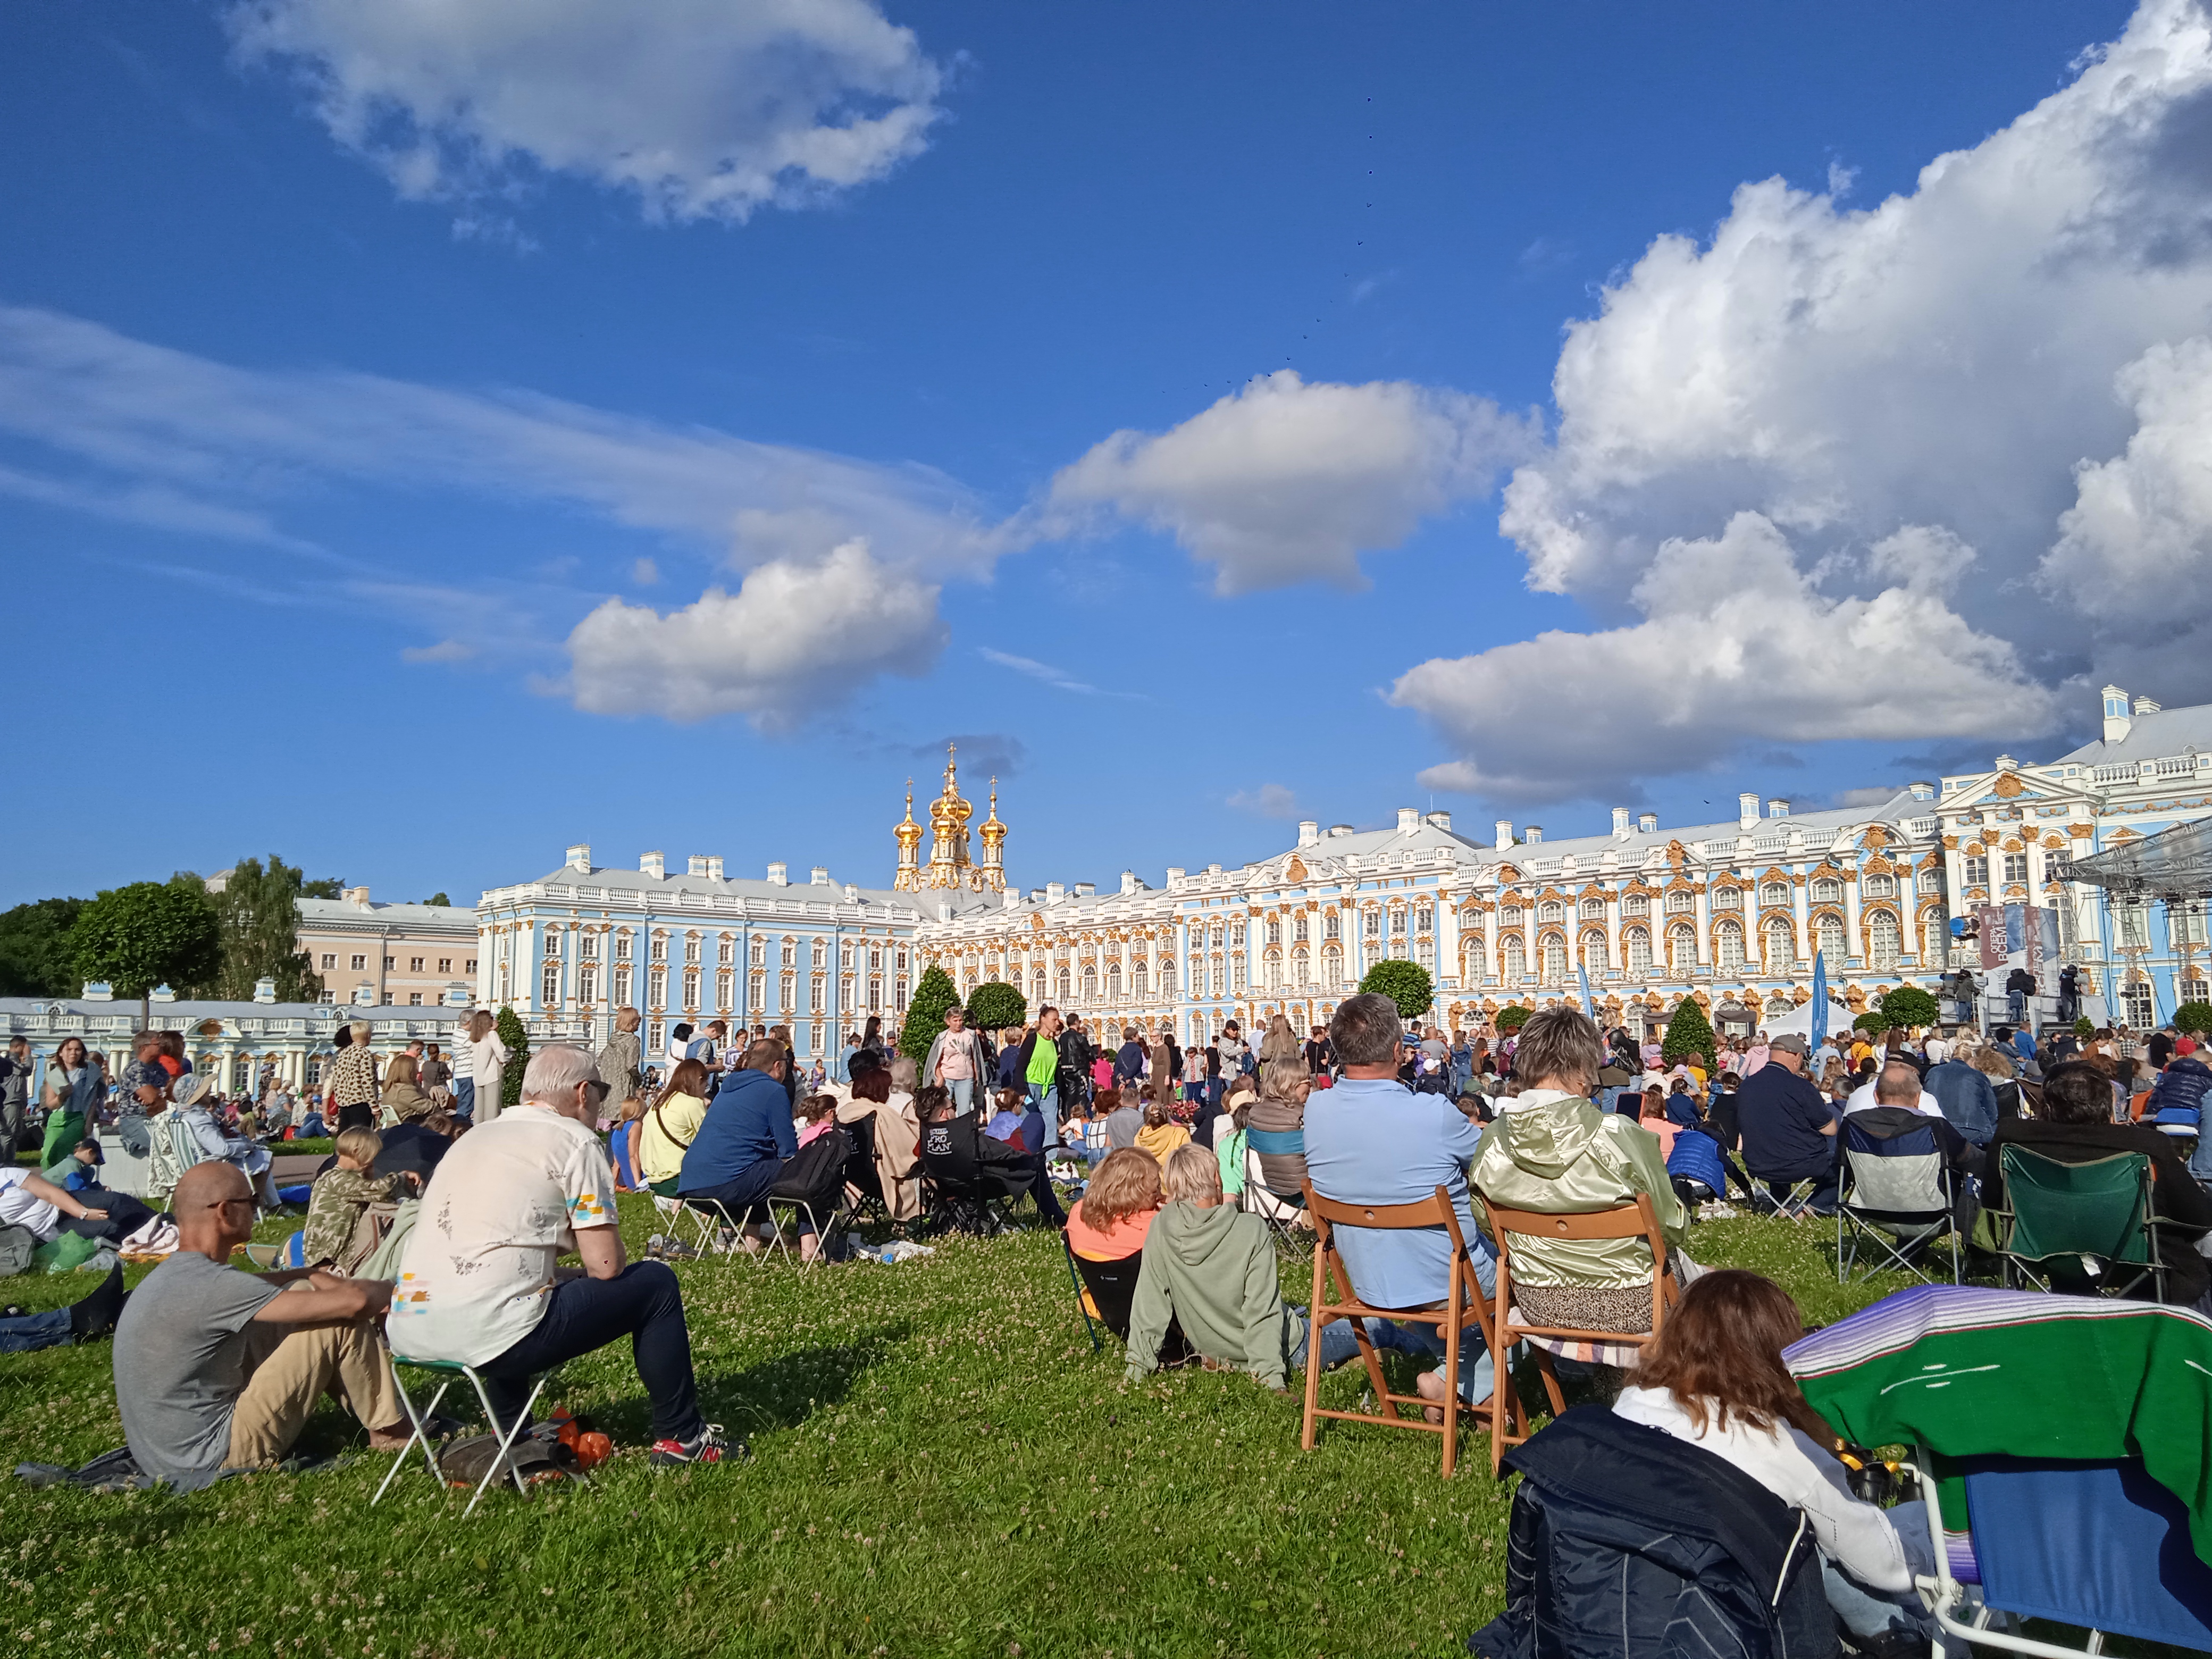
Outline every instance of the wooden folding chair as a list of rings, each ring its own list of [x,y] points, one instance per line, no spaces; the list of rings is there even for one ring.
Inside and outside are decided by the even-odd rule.
[[[1621,1366],[1633,1365],[1644,1347],[1656,1338],[1670,1308],[1679,1297],[1679,1288],[1666,1270],[1667,1245],[1650,1194],[1638,1192],[1632,1202],[1599,1212],[1559,1213],[1507,1209],[1486,1200],[1492,1232],[1498,1249],[1494,1351],[1507,1352],[1525,1340],[1533,1350],[1555,1417],[1567,1409],[1553,1362],[1555,1355]],[[1511,1294],[1514,1236],[1590,1241],[1643,1237],[1652,1256],[1650,1330],[1641,1333],[1598,1332],[1533,1324],[1522,1318]],[[1498,1386],[1500,1392],[1512,1392],[1501,1363]],[[1493,1443],[1493,1472],[1502,1458],[1504,1445]]]
[[[1322,1418],[1368,1423],[1440,1434],[1443,1476],[1449,1478],[1456,1466],[1456,1429],[1462,1413],[1486,1421],[1493,1438],[1493,1470],[1506,1443],[1518,1444],[1528,1437],[1526,1419],[1503,1364],[1491,1302],[1484,1294],[1468,1250],[1458,1214],[1441,1184],[1429,1200],[1407,1204],[1364,1206],[1322,1198],[1309,1182],[1304,1186],[1306,1212],[1316,1231],[1301,1441],[1303,1449],[1314,1449]],[[1385,1308],[1359,1299],[1336,1248],[1333,1228],[1339,1224],[1382,1230],[1442,1228],[1451,1245],[1447,1295],[1443,1301],[1416,1308]],[[1443,1422],[1429,1424],[1425,1409],[1433,1403],[1417,1395],[1391,1394],[1365,1322],[1369,1317],[1436,1328],[1444,1346]],[[1322,1332],[1334,1319],[1349,1318],[1380,1413],[1322,1409],[1319,1403]],[[1476,1329],[1496,1361],[1496,1384],[1488,1401],[1472,1406],[1462,1405],[1458,1390],[1462,1329]],[[1411,1419],[1400,1414],[1401,1405],[1416,1407]]]

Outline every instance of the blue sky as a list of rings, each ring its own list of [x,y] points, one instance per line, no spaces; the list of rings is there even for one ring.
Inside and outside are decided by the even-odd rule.
[[[2212,69],[2191,3],[1852,7],[1009,7],[688,0],[128,4],[0,11],[0,528],[18,671],[6,680],[21,797],[0,902],[75,891],[269,851],[403,898],[538,876],[580,839],[611,863],[653,848],[887,880],[903,779],[932,793],[943,739],[1000,772],[1012,872],[1025,885],[1259,855],[1302,817],[1373,823],[1402,804],[1587,832],[1630,801],[1678,823],[1724,816],[1739,788],[1826,804],[1842,792],[2077,738],[2109,674],[2176,702],[2207,695],[2201,641],[2141,596],[2199,570],[2207,541],[2208,194],[2199,134]]]

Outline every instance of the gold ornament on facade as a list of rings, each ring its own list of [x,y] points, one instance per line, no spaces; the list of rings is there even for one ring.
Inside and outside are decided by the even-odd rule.
[[[2013,799],[2025,793],[2027,787],[2017,775],[2007,770],[1998,777],[1992,787],[1993,793],[2001,799]]]

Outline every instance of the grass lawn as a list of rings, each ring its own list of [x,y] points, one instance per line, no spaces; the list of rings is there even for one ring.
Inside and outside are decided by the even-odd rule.
[[[625,1348],[571,1367],[558,1402],[599,1419],[623,1448],[590,1482],[521,1498],[494,1492],[469,1521],[417,1465],[374,1513],[367,1507],[386,1460],[364,1451],[320,1474],[236,1479],[191,1497],[33,1492],[11,1485],[0,1498],[0,1634],[49,1659],[236,1651],[531,1659],[554,1655],[1155,1656],[1449,1655],[1501,1605],[1509,1489],[1489,1480],[1486,1440],[1465,1442],[1460,1474],[1443,1482],[1431,1437],[1350,1425],[1327,1425],[1316,1453],[1298,1450],[1298,1404],[1231,1374],[1179,1373],[1124,1389],[1118,1344],[1092,1355],[1054,1234],[1027,1230],[989,1243],[951,1240],[922,1261],[796,1270],[721,1261],[680,1266],[707,1415],[751,1440],[750,1462],[717,1470],[653,1470],[644,1459],[647,1414]],[[106,1344],[0,1358],[0,1442],[9,1462],[77,1462],[121,1443]],[[1745,1219],[1702,1223],[1692,1245],[1701,1261],[1757,1267],[1789,1286],[1813,1322],[1831,1322],[1901,1283],[1839,1291],[1830,1264],[1833,1225]],[[88,1275],[9,1280],[4,1296],[29,1306],[54,1306],[92,1288]],[[362,1446],[349,1419],[326,1406],[309,1431],[311,1449]],[[624,1200],[623,1225],[635,1253],[652,1227],[643,1200]],[[1356,1362],[1324,1384],[1346,1401],[1364,1386]],[[1286,1270],[1285,1294],[1304,1304],[1310,1285]]]

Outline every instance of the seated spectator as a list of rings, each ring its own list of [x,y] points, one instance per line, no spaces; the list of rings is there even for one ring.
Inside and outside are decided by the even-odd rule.
[[[1780,1286],[1753,1273],[1728,1268],[1709,1273],[1690,1285],[1613,1405],[1615,1414],[1698,1446],[1730,1463],[1802,1514],[1819,1547],[1829,1604],[1863,1652],[1926,1652],[1936,1630],[1913,1589],[1914,1575],[1933,1573],[1935,1563],[1925,1508],[1916,1501],[1887,1510],[1850,1497],[1847,1475],[1829,1449],[1838,1443],[1834,1430],[1813,1410],[1784,1364],[1781,1351],[1803,1334],[1800,1312]],[[1867,1644],[1894,1632],[1894,1647]]]
[[[1208,1362],[1250,1373],[1264,1385],[1279,1392],[1286,1390],[1289,1372],[1305,1366],[1310,1328],[1304,1310],[1283,1303],[1276,1255],[1264,1222],[1224,1202],[1216,1158],[1209,1148],[1186,1144],[1170,1155],[1164,1183],[1166,1201],[1150,1228],[1132,1308],[1125,1376],[1134,1382],[1157,1370],[1158,1352],[1171,1324],[1179,1325],[1191,1347]],[[1327,1369],[1353,1357],[1359,1351],[1350,1322],[1339,1319],[1322,1331],[1321,1362]],[[1373,1321],[1377,1346],[1401,1346],[1395,1326]]]
[[[1966,1056],[1972,1064],[1990,1079],[1996,1103],[1999,1121],[2022,1114],[2023,1098],[2016,1069],[2007,1050],[1991,1042],[1978,1046]]]
[[[983,1132],[991,1138],[1012,1145],[1019,1145],[1024,1152],[1038,1150],[1027,1145],[1023,1136],[1023,1121],[1028,1102],[1027,1091],[1007,1088],[997,1091],[994,1107]],[[948,1084],[948,1092],[952,1093],[957,1114],[961,1109],[957,1093],[951,1090]]]
[[[1114,1096],[1115,1104],[1103,1115],[1109,1152],[1134,1146],[1138,1135],[1145,1126],[1138,1085],[1133,1083],[1123,1083]]]
[[[1719,1087],[1706,1120],[1705,1128],[1724,1152],[1734,1153],[1740,1143],[1738,1096],[1743,1076],[1735,1070],[1723,1070],[1718,1078]],[[1762,1062],[1766,1059],[1765,1044],[1760,1044]]]
[[[769,1038],[754,1041],[744,1052],[740,1068],[726,1075],[683,1157],[677,1189],[683,1199],[715,1200],[744,1221],[752,1221],[757,1209],[765,1217],[765,1199],[799,1148],[784,1079],[790,1060],[780,1042]],[[805,1211],[798,1216],[802,1260],[813,1260],[821,1244]],[[758,1218],[760,1232],[746,1230],[744,1241],[747,1250],[759,1251],[769,1222]]]
[[[654,1464],[720,1462],[740,1450],[701,1417],[680,1290],[674,1273],[661,1261],[628,1262],[619,1234],[611,1169],[592,1128],[605,1091],[592,1054],[578,1046],[552,1044],[531,1055],[517,1105],[458,1140],[435,1171],[422,1205],[431,1222],[416,1227],[408,1242],[387,1329],[395,1354],[471,1364],[482,1374],[503,1425],[520,1415],[535,1375],[628,1335],[639,1377],[652,1402]],[[557,1268],[558,1257],[572,1249],[582,1261],[580,1273]],[[761,1092],[782,1096],[775,1078],[756,1073]]]
[[[1915,1070],[1921,1093],[1932,1097],[1937,1111],[1969,1142],[1978,1146],[1987,1143],[1994,1133],[1999,1113],[1994,1086],[1984,1072],[1960,1057],[1948,1057],[1927,1068],[1923,1080]],[[1916,1109],[1924,1109],[1923,1103],[1917,1099],[1912,1103]]]
[[[1498,1126],[1484,1138],[1469,1179],[1485,1203],[1524,1212],[1578,1213],[1616,1208],[1642,1194],[1650,1196],[1677,1282],[1687,1283],[1698,1271],[1683,1251],[1690,1216],[1674,1189],[1656,1136],[1646,1129],[1599,1110],[1587,1097],[1602,1056],[1601,1036],[1593,1021],[1572,1008],[1552,1007],[1533,1015],[1521,1031],[1515,1067],[1525,1084],[1522,1094],[1505,1103]],[[1533,1322],[1565,1328],[1632,1334],[1651,1329],[1651,1257],[1643,1241],[1632,1238],[1579,1240],[1516,1234],[1512,1243],[1512,1299]]]
[[[434,1109],[434,1103],[419,1085],[418,1060],[412,1054],[403,1053],[393,1056],[386,1064],[381,1094],[382,1116],[386,1124],[423,1119]]]
[[[1817,1213],[1832,1214],[1837,1193],[1836,1115],[1802,1074],[1810,1050],[1804,1037],[1787,1033],[1770,1040],[1768,1065],[1744,1079],[1738,1096],[1739,1126],[1744,1164],[1751,1177],[1765,1184],[1771,1195],[1778,1198],[1800,1181],[1814,1181],[1811,1206]]]
[[[939,1085],[920,1090],[915,1103],[921,1117],[921,1146],[928,1156],[944,1158],[964,1149],[980,1169],[990,1170],[1007,1192],[1029,1189],[1052,1225],[1064,1226],[1066,1218],[1044,1176],[1042,1159],[1028,1152],[1018,1139],[1003,1141],[986,1134],[979,1111],[955,1112],[951,1091]],[[1010,1085],[1003,1092],[1027,1094]]]
[[[1687,1076],[1676,1075],[1670,1081],[1669,1091],[1662,1104],[1662,1115],[1678,1127],[1694,1127],[1703,1122],[1705,1115],[1700,1103],[1702,1096],[1700,1088],[1694,1087]]]
[[[1144,1125],[1135,1138],[1135,1146],[1154,1158],[1164,1170],[1168,1158],[1178,1148],[1190,1143],[1189,1132],[1173,1119],[1172,1084],[1155,1085],[1143,1113]]]
[[[803,1148],[836,1127],[835,1116],[838,1103],[835,1096],[824,1092],[802,1097],[798,1121],[805,1126],[798,1130],[798,1145]]]
[[[647,1105],[643,1097],[634,1096],[622,1101],[609,1135],[610,1158],[616,1175],[618,1191],[641,1191],[645,1184],[639,1172],[638,1149],[642,1133],[642,1120]]]
[[[2150,1158],[2153,1174],[2152,1212],[2169,1224],[2155,1229],[2154,1236],[2166,1281],[2166,1301],[2212,1314],[2212,1267],[2195,1246],[2212,1227],[2212,1196],[2194,1179],[2175,1150],[2175,1143],[2149,1125],[2112,1121],[2109,1085],[2099,1067],[2075,1060],[2056,1066],[2044,1082],[2042,1117],[2002,1119],[1990,1144],[1983,1183],[1983,1205],[1992,1211],[2007,1209],[2000,1152],[2003,1146],[2013,1144],[2064,1164],[2086,1163],[2119,1153],[2141,1152]],[[2148,1281],[2142,1294],[2151,1294]]]
[[[1467,1177],[1482,1136],[1446,1096],[1413,1093],[1395,1079],[1401,1025],[1395,1005],[1388,996],[1360,993],[1340,1003],[1328,1027],[1341,1076],[1335,1086],[1308,1098],[1302,1125],[1303,1156],[1311,1186],[1320,1195],[1350,1205],[1395,1205],[1427,1200],[1441,1185],[1460,1214],[1462,1232],[1483,1293],[1495,1294],[1495,1256],[1475,1225]],[[1414,1310],[1442,1302],[1447,1295],[1451,1242],[1441,1230],[1376,1230],[1340,1224],[1331,1231],[1355,1295],[1373,1306]],[[1493,1389],[1494,1362],[1473,1326],[1462,1333],[1461,1395],[1468,1405],[1486,1401]],[[1398,1327],[1392,1343],[1407,1352],[1443,1357],[1443,1343],[1432,1327]],[[1419,1392],[1430,1400],[1443,1399],[1443,1377],[1432,1370],[1417,1379]],[[1278,1177],[1263,1148],[1261,1164],[1271,1191]],[[1267,1099],[1263,1097],[1247,1129],[1256,1139]]]
[[[0,1354],[19,1353],[84,1343],[111,1332],[127,1300],[121,1266],[112,1268],[100,1286],[72,1304],[35,1313],[11,1313],[0,1316]]]
[[[639,1121],[638,1148],[639,1172],[647,1189],[661,1197],[675,1198],[684,1159],[708,1110],[705,1097],[708,1089],[703,1063],[695,1060],[679,1062]]]
[[[2166,1136],[2197,1143],[2202,1147],[2205,1097],[2212,1089],[2212,1070],[2197,1056],[2197,1046],[2191,1038],[2182,1037],[2172,1046],[2172,1055],[2150,1090],[2142,1115]],[[2197,1158],[2191,1158],[2192,1172],[2203,1178]]]
[[[100,1173],[106,1159],[97,1139],[89,1138],[79,1140],[70,1150],[69,1157],[45,1173],[47,1181],[78,1195],[101,1188]]]
[[[890,1220],[903,1221],[917,1218],[922,1212],[919,1139],[920,1127],[909,1099],[903,1109],[890,1105],[890,1075],[872,1051],[859,1050],[850,1058],[851,1097],[837,1110],[838,1121],[849,1124],[866,1117],[872,1121],[873,1152],[878,1182]]]
[[[1310,1078],[1295,1087],[1279,1085],[1275,1089],[1261,1088],[1250,1102],[1243,1121],[1248,1146],[1257,1155],[1261,1183],[1268,1192],[1291,1204],[1303,1206],[1306,1172],[1304,1122],[1313,1088]],[[1229,1099],[1237,1098],[1233,1086]]]
[[[1249,1115],[1257,1097],[1248,1079],[1238,1079],[1238,1089],[1231,1092],[1216,1109],[1211,1139],[1202,1140],[1194,1133],[1194,1144],[1209,1146],[1214,1152],[1224,1194],[1233,1200],[1241,1197],[1245,1186]],[[1311,1091],[1313,1075],[1306,1073],[1291,1080],[1304,1092]]]
[[[1953,1176],[1954,1223],[1963,1237],[1971,1235],[1978,1207],[1971,1178],[1984,1174],[1985,1155],[1964,1137],[1947,1115],[1923,1112],[1918,1103],[1923,1091],[1921,1077],[1908,1062],[1891,1060],[1885,1062],[1876,1081],[1875,1104],[1850,1114],[1855,1126],[1885,1139],[1930,1127],[1936,1133],[1938,1149]]]
[[[1662,1161],[1672,1154],[1674,1139],[1680,1127],[1670,1118],[1668,1098],[1655,1086],[1644,1091],[1642,1106],[1638,1117],[1638,1127],[1659,1139]]]
[[[312,1104],[298,1127],[295,1139],[321,1139],[329,1133],[328,1127],[317,1104]]]
[[[205,1073],[188,1073],[171,1085],[169,1109],[153,1119],[149,1130],[157,1146],[166,1139],[178,1175],[203,1161],[230,1162],[249,1178],[264,1210],[279,1206],[270,1174],[271,1157],[265,1148],[226,1133],[213,1117],[209,1103],[213,1087],[212,1075]]]
[[[314,1269],[250,1274],[228,1267],[230,1255],[249,1238],[256,1219],[254,1199],[245,1176],[231,1163],[210,1160],[185,1171],[174,1191],[172,1206],[180,1243],[132,1292],[117,1323],[113,1366],[116,1396],[129,1449],[140,1469],[185,1492],[208,1485],[225,1470],[273,1467],[289,1452],[322,1394],[334,1393],[368,1431],[373,1450],[399,1450],[409,1442],[409,1426],[376,1329],[392,1293],[385,1280],[340,1279]]]
[[[362,1237],[362,1222],[373,1204],[392,1201],[400,1183],[397,1175],[377,1176],[371,1173],[383,1149],[383,1139],[376,1130],[356,1127],[342,1132],[336,1143],[336,1164],[313,1181],[303,1232],[303,1264],[309,1268],[329,1267],[340,1275],[349,1275],[376,1243],[374,1237]]]
[[[1150,1156],[1133,1147],[1111,1151],[1097,1168],[1069,1215],[1066,1231],[1069,1248],[1079,1257],[1107,1261],[1124,1260],[1142,1249],[1163,1200],[1162,1170]]]

